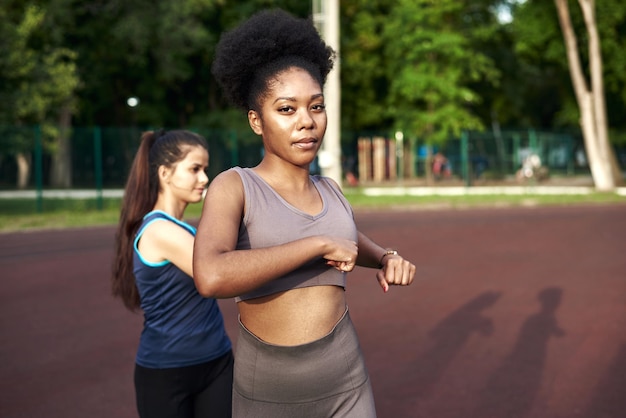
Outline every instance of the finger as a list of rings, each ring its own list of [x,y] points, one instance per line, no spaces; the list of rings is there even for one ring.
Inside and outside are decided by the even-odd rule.
[[[415,278],[415,270],[416,272],[415,265],[412,263],[408,263],[410,264],[409,269],[409,280],[407,284],[408,285],[412,283],[413,283],[413,279]]]
[[[405,261],[404,261],[400,267],[399,276],[399,283],[397,284],[404,286],[408,285],[410,276],[410,272],[409,263]]]
[[[410,272],[410,268],[403,269],[402,285],[405,286],[410,284],[411,279]]]
[[[405,260],[403,260],[399,263],[388,263],[386,270],[386,278],[388,283],[392,285],[405,286],[409,284],[412,280],[412,275],[411,270],[412,264]]]
[[[348,272],[352,271],[354,269],[355,265],[355,263],[353,262],[343,262],[341,267],[341,271]]]
[[[386,272],[387,280],[390,284],[395,285],[404,286],[409,284],[412,280],[412,275],[411,270],[412,264],[406,260],[401,260],[397,263],[389,263]]]
[[[379,270],[376,275],[378,281],[384,293],[387,293],[389,289],[389,285],[385,277],[384,268],[383,270]]]
[[[331,266],[337,270],[343,272],[349,272],[353,270],[355,266],[355,264],[351,262],[335,261],[328,260],[326,263],[327,265]]]
[[[415,276],[416,270],[415,264],[409,263],[408,274],[408,279],[406,284],[409,285],[413,282]]]
[[[385,273],[387,281],[390,285],[401,285],[403,278],[403,271],[401,263],[389,263],[386,269]]]

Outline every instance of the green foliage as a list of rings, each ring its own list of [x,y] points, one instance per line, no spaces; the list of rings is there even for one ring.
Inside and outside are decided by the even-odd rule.
[[[3,23],[0,27],[0,49],[7,52],[0,60],[0,124],[7,126],[27,127],[18,131],[13,130],[14,135],[8,136],[3,152],[9,155],[21,154],[28,156],[34,147],[36,132],[29,126],[36,125],[41,126],[40,134],[45,148],[53,152],[56,147],[56,139],[59,133],[58,122],[61,109],[73,109],[75,102],[75,94],[80,82],[76,63],[77,55],[74,50],[57,42],[58,30],[51,23],[50,6],[42,5],[35,2],[16,2],[4,0],[0,2],[0,19]]]
[[[78,64],[83,84],[79,94],[79,111],[75,116],[75,123],[81,125],[188,126],[193,121],[202,125],[210,122],[210,115],[228,108],[210,72],[215,46],[221,34],[252,13],[264,7],[282,7],[304,16],[310,13],[310,3],[293,0],[249,0],[241,2],[232,2],[221,0],[114,0],[103,2],[94,2],[83,0],[48,0],[48,2],[64,3],[67,7],[59,7],[55,19],[63,29],[64,43],[73,45],[78,54]],[[128,97],[139,97],[140,105],[132,109],[126,104]]]
[[[53,38],[45,35],[45,26],[49,13],[45,7],[30,3],[16,3],[4,1],[0,10],[0,19],[3,23],[0,33],[0,49],[7,52],[0,61],[0,72],[2,79],[0,86],[0,123],[17,125],[56,122],[59,107],[72,102],[74,95],[79,83],[76,64],[76,53],[69,48],[55,44]]]
[[[471,107],[481,102],[481,95],[469,87],[470,83],[485,79],[495,82],[498,75],[494,65],[489,58],[472,48],[473,31],[462,24],[465,12],[463,1],[447,0],[438,1],[435,7],[430,0],[401,0],[392,11],[389,22],[383,33],[387,47],[385,51],[390,89],[387,99],[389,115],[394,115],[396,127],[434,143],[444,142],[451,135],[458,137],[463,129],[479,130],[483,128],[482,121],[472,113]]]
[[[402,130],[413,136],[419,136],[432,143],[446,141],[450,135],[458,136],[463,129],[482,129],[484,125],[474,110],[482,101],[481,94],[472,88],[471,84],[483,80],[491,84],[497,83],[498,71],[490,58],[475,49],[475,44],[492,32],[493,14],[488,7],[490,2],[475,3],[458,0],[444,0],[435,2],[426,0],[375,1],[353,0],[342,3],[342,10],[348,23],[342,42],[342,62],[344,90],[344,119],[355,129],[373,128],[377,125]]]
[[[545,128],[566,127],[578,127],[580,118],[577,105],[573,94],[563,38],[559,24],[554,1],[528,0],[515,7],[514,19],[509,28],[512,35],[519,65],[519,83],[526,87],[522,98],[525,103],[522,112],[530,116],[532,125]],[[601,44],[604,72],[605,91],[610,125],[615,128],[626,129],[626,120],[622,117],[626,111],[626,74],[623,70],[626,66],[626,3],[620,0],[605,0],[596,2],[596,18]],[[581,62],[584,68],[588,68],[588,44],[587,33],[578,2],[570,1],[569,8],[573,26],[577,36]]]
[[[419,136],[433,143],[444,141],[465,129],[486,129],[499,124],[515,128],[556,129],[578,127],[578,113],[571,86],[561,33],[552,0],[341,0],[340,5],[341,27],[342,129],[355,132],[403,130],[409,137]],[[221,34],[261,8],[281,7],[303,18],[311,13],[311,1],[293,0],[107,0],[0,0],[0,89],[0,125],[42,125],[46,146],[53,150],[60,108],[71,109],[74,126],[193,126],[247,130],[245,118],[233,112],[223,99],[210,71],[215,46]],[[620,0],[596,1],[598,25],[603,53],[609,123],[613,130],[626,130],[626,17],[626,3]],[[586,53],[583,21],[576,1],[569,1],[583,59]],[[500,7],[511,7],[514,19],[511,23],[500,23],[496,17]],[[125,101],[132,95],[140,98],[139,106],[131,109]]]
[[[218,2],[211,0],[158,1],[144,0],[119,0],[103,3],[97,7],[89,2],[78,1],[73,12],[74,20],[81,24],[69,24],[66,29],[66,42],[74,44],[79,53],[79,64],[84,83],[81,93],[81,111],[76,117],[81,124],[164,126],[185,125],[190,117],[199,111],[198,104],[205,103],[210,83],[208,70],[213,47],[217,41],[219,27],[216,23]],[[139,107],[129,108],[125,102],[131,95],[140,98]]]
[[[600,34],[603,60],[605,89],[607,96],[607,107],[610,125],[626,130],[626,120],[623,116],[626,112],[626,74],[624,70],[626,66],[626,4],[619,0],[604,0],[596,2],[597,13],[598,29]]]
[[[340,54],[341,58],[342,106],[343,126],[355,129],[379,128],[391,124],[385,112],[388,89],[388,83],[384,58],[385,40],[382,34],[394,2],[389,0],[346,0],[341,2],[342,25]]]

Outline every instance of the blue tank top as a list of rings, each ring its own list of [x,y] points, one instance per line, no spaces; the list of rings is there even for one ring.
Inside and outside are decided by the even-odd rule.
[[[252,169],[236,167],[233,169],[240,175],[244,189],[245,203],[245,214],[239,229],[237,249],[249,249],[269,247],[283,244],[309,236],[326,235],[357,241],[358,235],[351,206],[338,188],[322,176],[314,176],[310,177],[323,202],[322,210],[317,215],[310,215],[292,206],[277,193],[259,176]],[[333,285],[346,288],[346,274],[326,264],[326,260],[320,257],[310,261],[299,268],[283,276],[279,277],[252,291],[234,298],[238,301],[260,297],[287,290],[313,286]]]
[[[153,222],[173,222],[185,229],[195,237],[196,229],[185,222],[180,221],[161,211],[152,211],[145,216],[134,240],[134,273],[144,315],[144,327],[142,332],[135,361],[141,366],[151,368],[164,368],[183,367],[203,363],[222,356],[231,349],[231,342],[225,331],[222,314],[215,299],[204,298],[197,292],[193,279],[169,261],[154,263],[144,260],[138,250],[138,243],[146,227]]]

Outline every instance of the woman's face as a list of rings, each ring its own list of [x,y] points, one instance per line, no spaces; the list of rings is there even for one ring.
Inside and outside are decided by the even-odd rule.
[[[270,86],[269,90],[260,103],[261,112],[249,111],[248,116],[250,124],[254,132],[263,137],[266,155],[274,156],[298,166],[307,167],[312,162],[322,143],[327,124],[327,119],[322,89],[318,82],[306,71],[300,68],[292,67],[278,75]]]
[[[172,195],[178,199],[190,203],[195,203],[201,201],[209,180],[205,171],[208,167],[209,157],[207,150],[200,146],[193,146],[189,150],[185,158],[172,167],[168,169],[162,166],[163,172],[162,184],[169,189]]]

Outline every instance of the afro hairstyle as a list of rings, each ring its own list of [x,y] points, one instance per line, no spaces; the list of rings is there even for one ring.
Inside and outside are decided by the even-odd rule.
[[[215,58],[212,67],[212,72],[222,89],[227,99],[234,105],[246,111],[254,108],[267,89],[271,79],[281,72],[293,66],[304,69],[323,86],[335,60],[335,51],[323,41],[310,19],[298,18],[280,9],[272,9],[258,12],[232,30],[224,33],[217,44]]]

